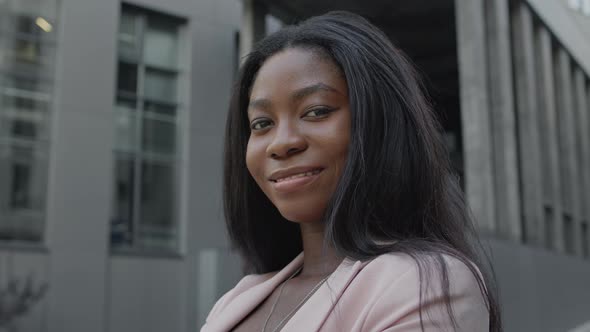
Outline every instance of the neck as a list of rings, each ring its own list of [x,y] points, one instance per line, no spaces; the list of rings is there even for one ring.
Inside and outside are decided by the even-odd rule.
[[[298,278],[314,278],[326,276],[334,271],[342,261],[342,257],[338,257],[333,247],[328,244],[324,245],[324,227],[318,223],[307,224],[307,223],[300,224],[304,256],[303,268]]]

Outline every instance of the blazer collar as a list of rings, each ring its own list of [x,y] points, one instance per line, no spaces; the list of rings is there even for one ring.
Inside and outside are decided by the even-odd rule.
[[[272,293],[272,291],[297,270],[303,263],[303,253],[300,253],[297,257],[281,270],[268,279],[246,290],[239,294],[220,312],[208,324],[207,332],[221,332],[229,331],[250,313],[265,299]]]
[[[366,263],[345,258],[324,284],[321,285],[318,289],[307,301],[291,318],[281,330],[281,332],[290,332],[299,331],[298,326],[306,326],[306,331],[317,331],[322,325],[335,304],[351,281]],[[238,295],[213,319],[209,322],[207,331],[229,331],[253,310],[303,264],[303,251],[295,259],[269,279],[249,289]]]
[[[324,284],[319,287],[318,289],[307,301],[288,321],[280,331],[283,332],[296,332],[301,331],[301,326],[305,326],[306,331],[318,331],[321,327],[331,312],[341,296],[350,283],[366,263],[359,261],[355,261],[345,258]]]

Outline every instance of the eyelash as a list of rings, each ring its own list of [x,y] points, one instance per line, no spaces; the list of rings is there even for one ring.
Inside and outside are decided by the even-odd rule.
[[[251,129],[254,130],[261,130],[266,128],[264,127],[260,128],[256,128],[256,126],[257,126],[264,123],[271,123],[271,121],[265,119],[262,119],[255,121],[251,123]]]
[[[310,117],[310,115],[309,117],[309,114],[314,112],[319,113],[311,117],[312,118],[319,119],[324,118],[334,111],[334,109],[326,107],[318,107],[305,112],[302,118]],[[266,128],[268,126],[258,127],[257,129],[257,126],[266,124],[270,125],[271,121],[265,118],[261,118],[261,119],[253,121],[250,126],[251,130],[262,130]]]
[[[324,114],[317,115],[313,117],[318,118],[322,118],[326,116],[333,111],[334,111],[334,109],[325,107],[318,107],[307,111],[304,115],[304,117],[307,117],[310,113],[315,112],[320,112]]]

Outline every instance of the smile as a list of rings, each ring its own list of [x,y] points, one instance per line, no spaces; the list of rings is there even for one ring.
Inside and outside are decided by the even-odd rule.
[[[270,180],[276,183],[280,183],[282,182],[300,178],[312,176],[318,174],[323,170],[321,169],[315,169],[315,170],[304,172],[289,176],[281,178],[279,178],[275,180]]]
[[[316,180],[320,175],[324,168],[320,168],[308,169],[306,170],[291,170],[287,172],[282,172],[276,175],[272,178],[270,180],[275,191],[282,193],[289,193],[301,190]]]

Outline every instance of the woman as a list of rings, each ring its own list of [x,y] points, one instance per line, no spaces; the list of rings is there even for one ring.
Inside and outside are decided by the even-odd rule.
[[[478,243],[464,199],[451,170],[439,127],[419,83],[415,69],[399,49],[395,48],[384,34],[364,19],[351,13],[333,12],[284,29],[263,39],[248,56],[238,78],[228,115],[225,148],[224,200],[228,231],[232,242],[242,255],[250,273],[216,303],[201,331],[501,331],[499,311],[491,282],[475,249]]]

